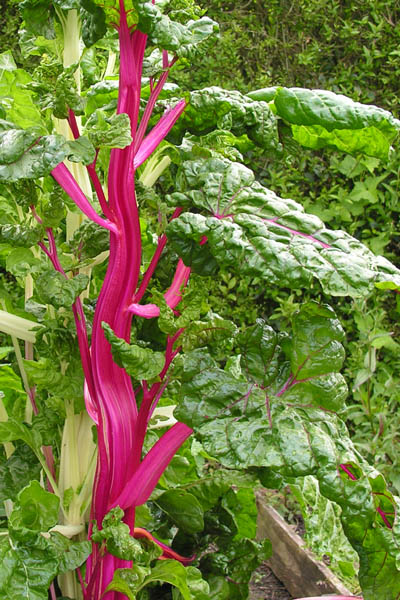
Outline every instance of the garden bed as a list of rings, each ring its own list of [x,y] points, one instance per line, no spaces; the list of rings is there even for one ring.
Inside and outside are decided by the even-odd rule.
[[[318,596],[326,594],[334,594],[353,595],[349,591],[324,563],[318,560],[306,546],[304,541],[295,531],[293,526],[287,524],[277,512],[276,510],[267,504],[264,494],[262,492],[257,495],[258,511],[258,534],[260,538],[270,538],[274,553],[265,566],[271,569],[275,577],[273,579],[266,570],[260,580],[256,575],[251,591],[251,599],[267,598],[271,600],[289,600],[293,597],[297,598],[309,596]],[[281,588],[277,582],[282,582]]]

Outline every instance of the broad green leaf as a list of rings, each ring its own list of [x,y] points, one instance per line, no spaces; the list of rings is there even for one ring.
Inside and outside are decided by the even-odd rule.
[[[388,600],[400,592],[400,549],[397,541],[400,530],[399,500],[391,494],[382,476],[364,461],[352,444],[346,426],[335,413],[342,407],[346,393],[346,385],[340,374],[333,369],[339,369],[344,358],[340,343],[344,334],[331,309],[311,303],[303,306],[299,314],[294,316],[292,334],[281,337],[275,349],[275,376],[263,383],[261,365],[256,361],[242,362],[242,373],[223,370],[205,349],[188,352],[181,374],[180,404],[175,413],[178,419],[193,427],[206,452],[227,468],[234,469],[262,468],[284,479],[313,476],[318,482],[320,492],[326,499],[339,505],[343,531],[360,558],[360,580],[366,600],[379,597]],[[259,332],[253,328],[238,337],[241,353],[259,346],[264,325],[258,321]],[[216,572],[226,559],[214,556],[203,559]],[[265,351],[266,368],[272,363],[267,343]]]
[[[237,91],[227,91],[215,86],[191,92],[187,98],[188,105],[178,121],[174,127],[173,135],[185,131],[198,136],[208,135],[212,130],[223,130],[225,138],[229,131],[237,138],[246,134],[250,140],[263,149],[277,153],[281,153],[281,147],[278,136],[277,119],[266,102],[255,101]],[[211,143],[215,146],[215,142],[218,141],[218,132],[213,132],[210,138],[206,138],[207,146]],[[242,138],[242,142],[238,144],[239,148],[242,144],[244,151],[248,145],[246,138]],[[216,146],[226,145],[219,142]]]
[[[226,347],[231,342],[237,331],[235,324],[230,320],[224,319],[215,314],[209,314],[206,319],[200,321],[196,320],[191,321],[186,327],[179,339],[179,345],[182,345],[183,352],[187,352],[196,348],[205,346],[209,346],[211,350],[215,350]]]
[[[312,377],[340,371],[342,367],[345,356],[343,347],[341,343],[344,339],[344,331],[333,310],[328,306],[310,302],[302,308],[302,310],[295,314],[292,323],[293,336],[291,340],[287,339],[283,343],[283,348],[291,364],[291,370],[297,380],[304,380]]]
[[[10,129],[0,133],[0,153],[6,148],[7,156],[1,161],[0,168],[0,180],[10,182],[26,178],[31,178],[35,179],[41,177],[50,173],[58,164],[62,162],[68,153],[68,146],[62,136],[58,135],[45,135],[41,137],[28,131],[14,130]]]
[[[397,136],[400,129],[400,122],[389,112],[372,105],[364,105],[353,101],[348,97],[328,91],[297,88],[278,88],[274,101],[278,115],[291,124],[294,139],[305,147],[320,148],[326,146],[332,146],[352,154],[362,153],[379,158],[387,159],[391,144]]]
[[[12,71],[16,69],[17,69],[17,67],[12,54],[10,50],[0,54],[0,71],[6,70],[7,71]]]
[[[42,261],[35,257],[30,249],[24,248],[15,248],[8,256],[6,260],[6,267],[9,272],[16,276],[25,277],[30,273],[37,271],[40,267]]]
[[[39,110],[33,101],[33,94],[26,86],[32,82],[31,76],[25,71],[21,69],[10,69],[3,66],[0,70],[0,106],[5,112],[5,118],[9,121],[13,123],[16,128],[28,128],[35,127],[40,135],[47,133]]]
[[[131,536],[129,528],[122,520],[124,513],[119,507],[113,509],[104,517],[100,531],[95,524],[91,538],[96,543],[106,542],[108,552],[117,557],[126,560],[136,560],[143,552],[140,542]]]
[[[209,552],[201,559],[200,568],[216,575],[222,575],[230,582],[231,592],[230,598],[244,598],[248,597],[248,584],[253,571],[265,560],[270,557],[272,553],[271,544],[268,539],[258,543],[249,539],[244,538],[242,539],[233,541],[229,546],[215,552]],[[239,595],[235,588],[239,588]]]
[[[202,578],[202,574],[200,570],[191,566],[185,568],[186,574],[186,582],[191,594],[192,600],[209,600],[210,596],[210,587],[208,583]],[[172,592],[172,600],[182,600],[184,597],[181,592],[179,587],[173,587]]]
[[[0,502],[9,499],[14,500],[21,489],[28,485],[34,479],[38,480],[40,477],[41,466],[31,449],[25,444],[18,444],[14,452],[7,460],[0,459]]]
[[[216,264],[237,271],[240,275],[259,276],[269,283],[291,288],[308,287],[315,277],[320,283],[325,293],[336,296],[347,295],[355,297],[367,294],[377,282],[388,281],[400,283],[400,271],[382,257],[375,257],[368,248],[346,233],[327,229],[318,217],[306,213],[300,205],[289,199],[281,199],[256,181],[252,172],[242,165],[223,159],[208,159],[203,161],[187,161],[182,167],[177,180],[179,190],[166,198],[170,204],[195,209],[196,213],[184,213],[168,225],[167,234],[172,246],[186,264],[196,272],[207,274],[216,269]]]
[[[42,488],[38,481],[31,481],[29,485],[20,491],[9,520],[12,528],[16,530],[25,528],[39,533],[44,532],[56,525],[58,518],[60,499],[53,493],[51,493]]]
[[[21,379],[19,375],[17,375],[9,365],[1,364],[0,367],[0,391],[3,391],[7,389],[15,390],[19,392],[24,393]],[[33,327],[35,322],[32,322]]]
[[[260,385],[265,386],[269,384],[277,377],[278,367],[276,352],[279,339],[275,331],[259,319],[255,325],[247,328],[238,337],[237,341],[239,345],[241,353],[240,360],[242,369],[246,373],[246,377]]]
[[[88,282],[88,277],[80,273],[71,279],[66,279],[62,274],[51,269],[42,273],[36,280],[36,291],[41,301],[46,304],[53,304],[56,308],[65,307],[70,308],[79,294],[86,289]]]
[[[42,443],[41,437],[36,430],[30,428],[26,425],[11,418],[5,422],[0,422],[0,443],[8,442],[12,442],[16,440],[21,440],[27,444],[36,454],[41,451],[40,450]]]
[[[73,571],[84,563],[90,554],[92,549],[92,545],[90,541],[83,541],[79,542],[73,541],[56,532],[51,532],[51,536],[49,542],[52,546],[53,550],[57,553],[60,562],[59,567],[59,573],[63,573],[69,571]]]
[[[174,560],[167,559],[167,560],[158,561],[154,567],[146,573],[143,569],[139,571],[138,567],[134,567],[130,570],[126,569],[119,569],[115,572],[113,580],[106,590],[110,591],[113,590],[122,592],[131,600],[135,600],[138,592],[146,586],[155,582],[168,583],[178,588],[183,600],[206,600],[204,593],[208,592],[208,586],[200,585],[200,579],[201,575],[196,573],[194,567],[185,568],[182,564]],[[192,594],[191,585],[194,589]]]
[[[222,506],[232,514],[237,527],[237,533],[234,538],[235,540],[247,538],[254,539],[256,538],[257,520],[257,515],[258,513],[255,496],[253,489],[249,488],[236,489],[236,485],[235,488],[229,490],[222,500]]]
[[[108,79],[97,83],[90,87],[86,95],[87,100],[86,109],[86,115],[89,117],[96,112],[97,108],[103,111],[109,111],[114,113],[117,103],[119,85],[117,79]]]
[[[81,3],[80,14],[82,25],[82,39],[86,47],[90,47],[103,37],[106,33],[107,27],[103,10],[92,0],[82,0]]]
[[[103,14],[103,22],[109,26],[114,28],[120,26],[120,4],[118,0],[91,0],[88,2],[85,0],[82,4],[86,10],[95,15],[93,8],[96,7],[100,8]],[[127,14],[127,20],[129,28],[136,26],[139,19],[138,14],[137,3],[133,0],[125,0],[124,3],[125,10]],[[99,20],[100,18],[100,12],[99,14]]]
[[[0,536],[0,563],[2,567],[0,571],[0,595],[3,600],[48,600],[48,588],[58,572],[58,560],[47,540],[40,535],[35,534],[29,542],[25,544],[5,536]]]
[[[96,155],[96,151],[93,145],[89,139],[84,136],[82,136],[77,139],[73,141],[66,142],[67,152],[67,158],[72,162],[80,162],[86,165],[93,163]]]
[[[173,520],[177,527],[190,534],[202,531],[204,529],[203,510],[200,503],[194,495],[179,489],[172,489],[165,492],[155,500],[156,504]]]
[[[107,339],[110,343],[113,357],[117,364],[124,367],[131,376],[138,380],[149,380],[154,379],[159,375],[163,368],[165,361],[165,355],[161,352],[156,352],[150,349],[141,347],[134,344],[129,344],[122,339],[117,337],[107,323],[103,323],[103,328]]]
[[[51,38],[54,36],[54,31],[51,7],[51,3],[50,0],[24,0],[21,4],[22,16],[30,32],[44,37]]]
[[[43,228],[39,225],[29,227],[29,226],[13,224],[0,225],[0,240],[14,246],[19,246],[25,248],[30,248],[43,238]]]

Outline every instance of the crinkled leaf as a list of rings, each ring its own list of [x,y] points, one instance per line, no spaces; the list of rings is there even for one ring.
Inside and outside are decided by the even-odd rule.
[[[117,364],[124,367],[128,374],[139,380],[150,380],[156,378],[162,370],[165,362],[165,355],[161,352],[155,352],[150,349],[141,347],[134,344],[129,344],[122,339],[116,336],[110,327],[105,323],[103,323],[103,328],[107,339],[110,343],[113,357]]]
[[[65,217],[66,209],[63,198],[64,192],[60,186],[55,186],[48,197],[43,197],[39,207],[37,207],[37,211],[41,218],[43,227],[56,227],[61,221]]]
[[[248,584],[251,576],[255,569],[265,560],[271,556],[271,544],[268,539],[258,543],[249,539],[244,538],[230,543],[229,546],[225,547],[219,551],[207,553],[201,560],[200,567],[213,575],[223,576],[229,584],[230,592],[229,596],[222,596],[222,598],[227,598],[244,599],[248,597]]]
[[[132,142],[131,131],[131,123],[128,115],[124,113],[115,114],[108,118],[101,110],[97,110],[87,123],[84,132],[88,135],[89,139],[95,148],[105,147],[110,148],[124,148]]]
[[[58,569],[59,573],[64,573],[68,571],[73,571],[82,565],[86,561],[92,550],[92,544],[88,541],[74,542],[58,533],[52,532],[50,541],[55,551],[57,552],[60,563]]]
[[[115,572],[113,580],[106,590],[110,591],[113,590],[122,592],[131,600],[135,600],[138,592],[146,586],[155,582],[168,583],[178,588],[184,600],[206,600],[207,596],[204,596],[203,590],[209,591],[207,586],[199,585],[200,575],[198,576],[194,567],[185,568],[182,564],[174,560],[167,559],[167,560],[158,561],[152,569],[148,569],[147,573],[142,569],[140,573],[138,567],[134,567],[130,570],[126,569],[119,569]],[[193,593],[191,587],[191,586],[193,586]]]
[[[203,349],[188,353],[181,375],[180,404],[175,413],[177,418],[193,427],[207,453],[230,469],[262,467],[285,479],[312,475],[318,480],[320,492],[325,498],[338,504],[341,509],[341,520],[344,531],[360,558],[360,579],[365,599],[370,600],[377,597],[388,600],[400,592],[399,500],[391,495],[382,476],[366,463],[354,448],[345,425],[333,411],[341,409],[346,391],[345,383],[339,372],[327,372],[329,363],[333,369],[341,367],[343,352],[337,347],[338,360],[333,357],[332,348],[340,343],[343,334],[331,310],[313,303],[304,306],[294,321],[293,333],[287,338],[283,337],[281,342],[285,352],[281,352],[277,344],[275,352],[276,376],[267,385],[263,385],[262,371],[256,361],[247,370],[244,362],[241,375],[219,367],[217,362]],[[249,334],[238,337],[242,349],[257,347],[261,338],[262,323],[258,322],[259,331],[251,327]],[[216,560],[220,567],[226,559],[214,556],[207,559],[212,566]],[[297,380],[295,375],[307,372],[309,367],[309,378]],[[266,365],[271,364],[268,351]]]
[[[267,103],[255,101],[237,91],[229,91],[215,86],[191,92],[187,98],[187,107],[174,128],[174,133],[187,131],[197,136],[207,135],[211,130],[218,129],[227,132],[231,131],[236,137],[246,134],[250,140],[262,148],[280,153],[281,147],[278,136],[277,119]],[[213,132],[212,136],[217,136],[216,141],[218,140],[218,134]]]
[[[329,306],[310,302],[295,314],[292,320],[292,338],[286,338],[283,343],[283,348],[291,364],[291,370],[297,380],[304,380],[311,377],[339,371],[342,367],[345,356],[343,347],[341,343],[344,339],[344,331],[333,310]]]
[[[106,34],[107,28],[104,11],[92,0],[81,0],[81,4],[80,13],[82,25],[82,39],[86,47],[90,47],[103,37]]]
[[[31,178],[35,179],[49,174],[58,164],[62,162],[68,153],[68,146],[62,136],[58,135],[46,135],[39,138],[35,135],[36,141],[32,142],[28,131],[24,132],[26,136],[23,140],[23,144],[24,150],[22,151],[20,130],[12,130],[8,130],[0,133],[0,148],[10,143],[10,135],[12,138],[12,143],[8,149],[7,159],[0,164],[0,180],[11,182],[20,179],[27,178]],[[13,156],[11,161],[11,152]]]
[[[183,490],[176,489],[172,489],[165,492],[155,500],[156,504],[171,518],[178,528],[189,534],[191,534],[204,530],[203,510],[200,503],[195,496]]]
[[[2,599],[9,600],[23,599],[28,600],[48,600],[48,588],[58,572],[58,560],[47,540],[37,533],[28,543],[23,543],[5,536],[0,536],[0,562],[2,566],[0,570],[0,594]]]
[[[92,541],[100,544],[104,541],[107,547],[107,551],[111,554],[119,558],[127,560],[136,560],[142,554],[143,550],[140,542],[131,536],[129,526],[122,521],[124,514],[121,508],[117,507],[113,509],[104,517],[100,531],[95,524],[91,538]]]
[[[71,251],[82,260],[95,257],[101,253],[109,249],[109,232],[104,228],[89,220],[85,220],[75,232],[73,236],[69,241],[67,247]]]
[[[189,323],[182,334],[179,339],[179,345],[182,345],[183,352],[187,352],[196,348],[205,346],[209,346],[211,350],[219,348],[220,346],[224,347],[231,342],[237,331],[235,324],[230,320],[224,319],[218,315],[214,314],[210,314],[206,319],[200,321],[194,320]]]
[[[97,108],[103,111],[114,111],[117,105],[118,91],[119,87],[117,79],[108,79],[97,83],[90,87],[87,93],[86,115],[89,117],[96,112]]]
[[[190,591],[193,600],[209,600],[210,596],[210,587],[208,583],[202,578],[202,574],[200,570],[189,565],[186,569],[186,582]],[[173,587],[172,592],[172,600],[182,600],[183,596],[179,588],[180,587]]]
[[[146,23],[144,23],[143,17],[143,13],[140,15],[139,28],[150,36],[150,41],[161,48],[169,51],[180,57],[192,57],[198,49],[198,45],[207,40],[212,36],[217,33],[219,29],[217,23],[208,17],[203,17],[196,20],[190,20],[185,24],[180,23],[172,20],[167,16],[159,13],[150,19],[150,2],[143,4],[146,10]]]
[[[65,360],[62,365],[51,358],[42,358],[38,361],[28,360],[24,360],[24,366],[28,376],[29,381],[40,389],[44,390],[52,395],[60,396],[64,399],[68,399],[78,401],[82,399],[82,394],[84,381],[83,370],[79,359],[69,356],[69,361],[66,368]]]
[[[36,457],[30,448],[25,444],[18,444],[14,452],[8,459],[0,460],[0,502],[9,499],[14,500],[21,489],[29,484],[32,479],[39,479],[41,467]]]
[[[47,491],[40,485],[38,481],[31,481],[29,485],[20,491],[9,520],[10,524],[14,530],[21,529],[26,529],[37,532],[44,532],[57,524],[60,501],[56,495]]]
[[[372,105],[364,105],[353,101],[348,97],[328,91],[297,88],[278,88],[274,101],[278,115],[291,124],[293,135],[295,140],[306,147],[319,148],[326,146],[332,146],[352,154],[362,153],[379,158],[387,159],[391,144],[398,134],[400,127],[400,122],[389,112]]]
[[[10,224],[0,225],[0,241],[3,243],[7,243],[14,246],[18,246],[26,248],[30,248],[43,238],[43,231],[42,227],[38,225],[30,227],[24,225]]]
[[[51,269],[43,272],[36,280],[36,291],[41,301],[46,304],[53,304],[56,308],[65,307],[70,308],[79,294],[86,289],[88,282],[88,277],[82,274],[78,274],[71,279],[66,279],[62,274]]]
[[[319,218],[305,213],[300,205],[289,199],[282,199],[255,181],[253,173],[242,165],[223,159],[210,159],[202,161],[191,161],[184,163],[177,181],[179,191],[166,198],[172,204],[187,207],[191,206],[213,216],[207,216],[197,213],[185,213],[168,224],[167,234],[173,248],[181,257],[186,265],[190,266],[197,272],[207,275],[211,258],[221,266],[236,270],[242,275],[258,276],[270,283],[292,288],[309,286],[315,277],[319,280],[325,292],[334,295],[362,296],[370,291],[376,282],[387,281],[400,282],[400,271],[383,257],[375,257],[368,248],[346,233],[327,229]],[[199,245],[207,237],[207,244]]]
[[[66,142],[67,150],[67,158],[72,162],[80,162],[86,165],[93,163],[96,155],[96,151],[92,143],[88,138],[84,136],[80,136],[78,139],[71,141]]]
[[[278,370],[278,365],[276,353],[279,338],[274,330],[260,319],[255,325],[247,328],[238,336],[237,340],[241,354],[240,358],[241,366],[248,380],[252,381],[264,387],[268,385],[276,378]]]
[[[346,566],[349,572],[355,574],[354,567],[357,561],[357,556],[344,534],[340,518],[341,511],[339,506],[321,495],[318,482],[313,476],[302,478],[297,478],[294,484],[291,484],[291,490],[299,503],[306,528],[305,537],[307,544],[318,557],[322,559],[324,555],[329,557],[331,569],[334,566],[337,572]]]

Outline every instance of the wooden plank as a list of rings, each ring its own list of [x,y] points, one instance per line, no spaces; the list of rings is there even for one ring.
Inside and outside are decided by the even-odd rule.
[[[281,517],[276,510],[266,504],[263,494],[257,494],[258,510],[258,535],[260,539],[267,537],[272,542],[273,554],[268,563],[276,576],[283,583],[290,594],[295,598],[302,598],[306,596],[318,596],[326,594],[338,594],[352,596],[352,594],[329,569],[325,564],[321,563],[305,545],[303,540]]]

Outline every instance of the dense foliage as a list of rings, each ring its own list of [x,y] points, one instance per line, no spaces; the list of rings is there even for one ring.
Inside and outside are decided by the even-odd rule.
[[[364,298],[378,289],[399,290],[400,270],[347,233],[328,226],[298,202],[278,197],[248,168],[251,156],[281,160],[288,148],[334,149],[364,162],[387,161],[400,126],[390,112],[333,93],[292,87],[274,87],[247,94],[211,86],[195,91],[166,82],[169,74],[184,86],[181,68],[211,48],[218,26],[190,1],[182,3],[59,1],[38,3],[28,0],[21,3],[24,68],[18,67],[10,51],[0,55],[0,104],[1,255],[8,282],[1,290],[2,328],[13,344],[2,348],[0,422],[1,460],[0,489],[5,508],[0,550],[5,568],[0,577],[3,598],[56,596],[55,576],[64,598],[216,599],[247,598],[250,573],[270,551],[269,542],[255,542],[255,487],[291,483],[303,505],[314,501],[333,515],[337,536],[351,546],[341,561],[344,570],[351,571],[356,551],[360,564],[359,578],[365,599],[394,600],[399,594],[399,501],[380,474],[354,447],[345,425],[347,385],[342,375],[344,331],[333,309],[325,303],[331,297]],[[221,274],[228,290],[255,279],[264,286],[317,296],[288,312],[288,327],[274,329],[262,318],[236,323],[215,313],[206,284]],[[25,341],[23,358],[19,340]]]

